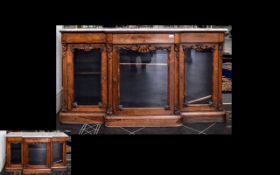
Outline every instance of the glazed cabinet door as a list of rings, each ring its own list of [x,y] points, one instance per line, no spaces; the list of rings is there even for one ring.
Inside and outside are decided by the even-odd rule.
[[[157,115],[172,114],[173,108],[173,94],[174,68],[173,45],[139,45],[115,45],[113,49],[113,113],[119,115]]]
[[[217,100],[221,97],[219,96],[220,86],[219,68],[220,64],[219,61],[218,48],[218,44],[211,44],[201,43],[199,44],[182,44],[180,47],[179,68],[179,72],[180,76],[178,76],[179,80],[179,102],[181,111],[211,110],[217,109],[219,101]]]
[[[22,138],[7,138],[6,151],[6,170],[18,171],[22,170],[23,158],[23,151]]]
[[[65,46],[67,50],[65,53],[64,58],[64,74],[65,82],[64,80],[65,90],[64,92],[65,96],[65,102],[68,111],[87,112],[104,112],[106,108],[107,98],[107,66],[106,51],[104,45],[100,44],[68,44]]]
[[[49,138],[25,138],[24,141],[24,168],[29,169],[31,169],[42,168],[40,169],[47,168],[45,169],[50,168],[50,152],[51,154],[50,146],[50,142]]]
[[[67,138],[52,138],[51,149],[51,159],[52,165],[51,165],[53,169],[57,169],[66,168],[66,144]]]

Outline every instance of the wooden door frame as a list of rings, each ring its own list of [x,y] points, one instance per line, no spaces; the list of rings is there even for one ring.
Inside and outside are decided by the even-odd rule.
[[[175,76],[179,79],[178,82],[179,86],[180,87],[176,88],[179,92],[179,101],[179,105],[180,111],[184,112],[191,111],[215,111],[221,107],[221,96],[222,98],[221,90],[221,86],[222,86],[221,82],[222,76],[221,77],[222,64],[221,59],[221,54],[219,51],[221,50],[220,45],[219,43],[186,43],[182,44],[179,44],[179,57],[178,66],[179,72],[178,70],[179,75]],[[184,103],[185,89],[185,78],[186,80],[185,73],[186,69],[187,69],[185,65],[185,49],[189,49],[187,48],[194,49],[197,51],[201,51],[210,49],[212,52],[212,60],[213,58],[212,67],[212,104],[191,104],[187,105]]]
[[[50,169],[51,163],[51,151],[50,138],[24,138],[23,147],[23,161],[24,169]],[[28,145],[30,144],[46,144],[46,165],[29,165],[28,162]]]
[[[130,44],[132,45],[126,44],[115,44],[117,45],[113,45],[113,64],[112,62],[113,69],[113,73],[112,77],[113,83],[113,96],[112,94],[113,100],[113,114],[118,115],[169,115],[173,114],[174,108],[174,70],[175,66],[174,59],[174,45],[172,44]],[[164,107],[144,108],[124,108],[120,111],[117,107],[119,105],[120,95],[120,80],[119,57],[119,49],[125,49],[137,51],[141,51],[141,49],[143,49],[148,52],[149,51],[167,49],[168,51],[168,103],[168,107],[166,110]]]
[[[21,172],[23,165],[22,167],[23,163],[23,139],[20,137],[16,137],[12,138],[8,137],[7,139],[6,137],[6,143],[7,141],[6,148],[6,169],[13,170],[20,170]],[[12,155],[11,150],[12,152],[11,148],[11,144],[21,144],[21,163],[15,164],[12,163],[11,160]]]
[[[66,43],[68,44],[64,44],[63,49],[64,47],[63,56],[63,76],[64,98],[64,104],[66,105],[67,111],[76,112],[105,112],[105,111],[107,107],[107,82],[108,78],[107,71],[107,57],[105,44],[72,44]],[[88,51],[95,49],[101,49],[101,93],[101,100],[102,104],[101,106],[95,105],[83,105],[73,106],[75,89],[74,88],[74,51],[75,49],[79,49],[83,50]]]
[[[51,153],[50,157],[51,161],[51,168],[53,169],[57,169],[66,168],[66,142],[68,138],[64,137],[58,137],[56,138],[52,138],[51,141]],[[53,144],[55,143],[61,143],[62,145],[62,162],[60,163],[54,163],[53,160]]]

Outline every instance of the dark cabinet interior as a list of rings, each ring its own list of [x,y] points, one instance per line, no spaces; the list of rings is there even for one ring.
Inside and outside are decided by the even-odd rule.
[[[79,49],[75,49],[74,54],[74,90],[75,88],[74,95],[74,102],[78,105],[97,105],[102,102],[101,101],[101,59],[101,54],[100,49],[96,49],[88,51],[81,50]]]
[[[53,150],[52,152],[53,156],[53,160],[51,160],[55,163],[62,163],[63,161],[63,143],[58,142],[54,142],[53,145]]]
[[[47,153],[46,146],[48,145],[44,144],[28,144],[28,164],[31,165],[44,165],[48,164],[45,162],[47,162],[46,157]]]
[[[193,49],[186,49],[184,55],[185,53],[185,70],[186,68],[185,75],[186,79],[185,80],[185,99],[184,103],[189,104],[209,104],[212,100],[212,91],[213,81],[212,77],[213,65],[212,52],[210,51],[197,51]]]
[[[11,163],[14,164],[20,164],[21,162],[21,145],[22,147],[21,143],[11,143]]]
[[[145,53],[120,49],[120,104],[124,107],[165,107],[168,103],[168,92],[167,94],[168,86],[168,54],[166,50],[162,50]]]

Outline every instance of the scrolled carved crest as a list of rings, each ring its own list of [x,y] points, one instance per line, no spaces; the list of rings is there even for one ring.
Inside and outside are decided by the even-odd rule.
[[[183,46],[184,51],[187,47],[188,48],[193,49],[197,51],[205,51],[209,50],[213,51],[216,47],[215,45],[211,44],[190,44],[192,45],[187,45]]]
[[[151,45],[133,45],[131,46],[122,46],[121,48],[125,49],[130,50],[136,51],[141,53],[145,53],[157,50],[168,49],[166,50],[170,51],[170,47],[163,47]]]

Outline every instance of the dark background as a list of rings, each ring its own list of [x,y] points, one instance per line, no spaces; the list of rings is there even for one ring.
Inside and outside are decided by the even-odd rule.
[[[40,9],[33,6],[29,9],[23,8],[15,12],[18,15],[2,20],[6,27],[2,27],[1,66],[1,113],[0,129],[11,130],[55,130],[56,122],[55,105],[55,63],[56,52],[55,43],[55,25],[97,24],[102,25],[139,24],[178,25],[182,24],[199,25],[232,25],[233,31],[233,123],[233,136],[193,136],[76,136],[72,136],[72,166],[73,174],[94,174],[97,170],[106,173],[110,171],[116,172],[143,173],[156,173],[160,172],[177,174],[179,169],[188,172],[193,168],[198,167],[195,171],[205,170],[204,166],[211,165],[217,168],[231,166],[230,161],[234,159],[233,153],[236,148],[251,150],[248,145],[240,141],[239,136],[251,137],[254,133],[248,131],[248,127],[252,119],[257,120],[250,109],[260,108],[258,103],[252,107],[252,102],[256,102],[256,82],[260,79],[253,63],[257,63],[261,60],[251,55],[254,50],[248,43],[250,39],[256,36],[253,30],[249,30],[252,23],[258,21],[249,14],[247,9],[252,9],[248,5],[239,6],[223,2],[216,4],[212,2],[193,4],[189,2],[180,5],[173,2],[161,2],[166,7],[159,7],[160,3],[152,4],[148,2],[134,3],[133,7],[116,8],[113,3],[105,1],[107,5],[91,4],[74,4],[73,10],[67,6],[71,3],[62,4],[55,7]],[[108,4],[114,9],[109,10]],[[239,140],[239,144],[233,144]],[[15,25],[22,22],[22,25]],[[45,5],[40,3],[40,7]]]

